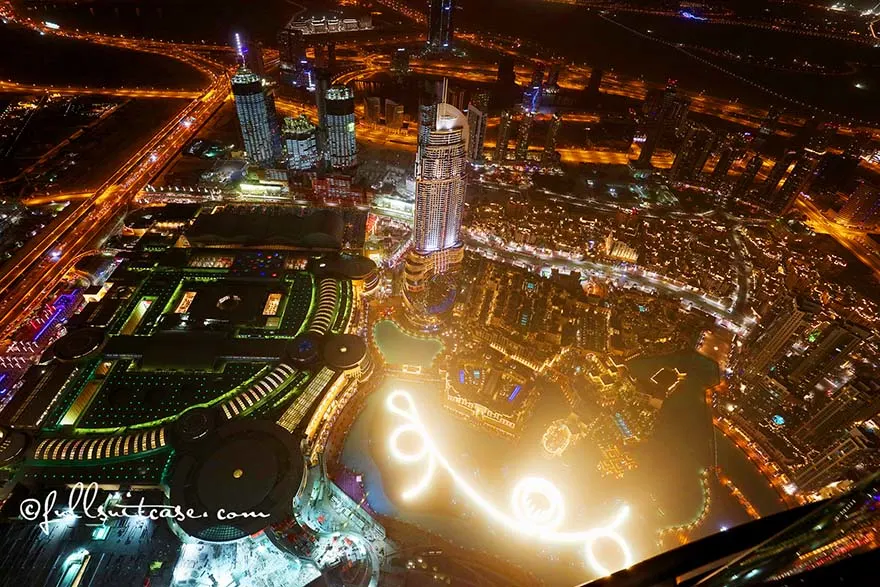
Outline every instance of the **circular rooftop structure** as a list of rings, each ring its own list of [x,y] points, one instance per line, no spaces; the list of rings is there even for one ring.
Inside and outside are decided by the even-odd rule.
[[[95,328],[80,328],[69,332],[56,341],[52,346],[52,350],[55,357],[62,361],[75,361],[89,356],[101,349],[105,341],[105,333],[103,329]]]
[[[28,443],[28,438],[24,433],[0,427],[0,466],[6,465],[23,458],[25,449]]]
[[[352,369],[360,365],[365,358],[367,353],[367,348],[365,342],[358,336],[351,334],[335,334],[327,337],[324,343],[323,352],[323,358],[326,365],[332,369],[345,370]]]
[[[352,254],[339,254],[335,255],[326,255],[314,260],[313,261],[312,271],[318,276],[337,276],[356,281],[361,281],[366,280],[375,274],[377,270],[376,264],[370,259],[362,255]]]
[[[294,439],[287,430],[268,420],[246,419],[224,424],[209,436],[210,441],[174,446],[178,450],[170,482],[170,503],[183,509],[206,513],[205,517],[182,520],[178,524],[184,532],[203,541],[222,542],[236,540],[259,531],[289,515],[293,498],[301,482],[304,471],[303,458]]]
[[[314,363],[320,358],[320,353],[323,342],[323,336],[314,332],[304,332],[293,338],[286,348],[286,356],[289,361],[295,365],[302,366]]]
[[[216,428],[216,413],[214,410],[205,408],[194,408],[183,413],[178,419],[174,426],[173,431],[178,442],[191,443],[200,441],[208,437]]]

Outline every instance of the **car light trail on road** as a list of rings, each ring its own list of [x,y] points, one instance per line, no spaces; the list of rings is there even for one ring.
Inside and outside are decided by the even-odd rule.
[[[440,450],[421,420],[412,394],[397,389],[386,398],[386,409],[406,421],[391,431],[388,440],[388,448],[393,458],[403,464],[425,463],[425,471],[421,478],[402,493],[402,497],[407,500],[415,499],[429,488],[438,468],[446,471],[460,491],[490,519],[517,533],[546,543],[559,544],[583,544],[586,565],[602,577],[617,569],[599,560],[594,551],[598,540],[607,539],[615,543],[622,554],[624,568],[631,566],[634,560],[631,548],[617,529],[628,519],[630,511],[626,505],[620,507],[609,524],[579,531],[561,531],[557,529],[565,521],[565,508],[562,494],[552,482],[538,477],[525,477],[515,485],[511,498],[511,514],[504,512],[476,489],[453,467]],[[401,447],[401,438],[407,435],[417,436],[421,446],[414,450]]]

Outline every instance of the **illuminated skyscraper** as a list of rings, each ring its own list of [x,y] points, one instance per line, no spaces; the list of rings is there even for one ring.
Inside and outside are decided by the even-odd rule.
[[[795,161],[796,153],[792,151],[788,151],[781,157],[777,159],[767,177],[761,186],[759,197],[760,202],[766,206],[773,200],[779,183],[793,162]]]
[[[512,114],[508,111],[503,111],[501,117],[499,127],[498,136],[494,156],[495,163],[502,164],[504,163],[507,157],[508,145],[510,129],[512,121]]]
[[[871,336],[871,332],[860,326],[850,322],[838,321],[826,327],[818,341],[808,350],[800,361],[793,369],[789,375],[789,380],[800,385],[805,390],[811,389],[822,379],[829,376],[833,376],[836,371],[866,339]]]
[[[419,144],[416,157],[415,174],[416,181],[412,249],[407,259],[405,269],[407,291],[411,293],[424,291],[432,277],[446,272],[451,267],[461,262],[463,255],[461,239],[461,223],[465,197],[466,156],[469,133],[467,119],[461,111],[443,101],[437,105],[437,113],[424,142]]]
[[[415,169],[416,186],[412,241],[412,248],[406,258],[404,270],[405,281],[404,296],[408,320],[417,327],[435,331],[450,313],[456,296],[455,271],[463,259],[464,250],[461,240],[461,223],[464,205],[466,184],[465,179],[469,130],[466,117],[462,112],[445,101],[446,92],[444,87],[442,102],[437,105],[435,120],[418,146]]]
[[[488,93],[480,91],[473,94],[468,105],[467,114],[469,132],[468,145],[468,160],[471,162],[480,162],[483,158],[484,142],[488,119],[488,106],[489,98]]]
[[[354,166],[357,162],[357,148],[355,134],[354,96],[350,88],[343,86],[332,86],[326,92],[326,112],[327,149],[330,164],[333,168],[342,169]]]
[[[542,157],[545,164],[551,163],[556,157],[557,135],[562,123],[562,117],[558,114],[554,114],[551,119],[546,138]]]
[[[330,87],[331,74],[329,70],[325,68],[315,68],[313,73],[314,77],[316,108],[317,106],[317,140],[320,159],[327,160],[329,153],[327,126],[327,93]]]
[[[700,174],[710,154],[714,138],[713,133],[707,127],[691,125],[675,157],[669,176],[672,181],[688,181]]]
[[[768,368],[779,359],[787,347],[792,336],[801,326],[807,317],[822,310],[820,305],[808,299],[802,298],[785,297],[774,307],[766,325],[761,325],[762,329],[753,342],[748,343],[748,352],[745,356],[743,366],[747,374],[765,375]]]
[[[406,75],[409,71],[409,54],[406,48],[400,47],[391,53],[390,71],[398,75]]]
[[[418,147],[415,172],[416,182],[415,213],[413,235],[413,249],[420,254],[432,254],[460,246],[460,231],[465,192],[465,161],[468,138],[468,123],[463,113],[445,102],[437,105],[437,113],[434,125],[429,130],[425,143]]]
[[[812,153],[804,152],[797,158],[794,166],[774,196],[770,198],[766,206],[771,212],[783,214],[789,210],[800,193],[808,190],[818,163],[818,157]]]
[[[398,130],[402,128],[404,120],[404,106],[390,99],[385,99],[385,117],[386,127],[391,129]]]
[[[517,134],[517,141],[515,151],[515,156],[518,161],[524,161],[527,159],[531,130],[534,120],[534,112],[528,111],[524,113],[524,114],[519,126]]]
[[[441,51],[450,49],[453,41],[453,25],[452,20],[453,4],[452,0],[430,0],[428,18],[428,35],[427,44],[430,49],[436,51]]]
[[[639,167],[648,168],[655,149],[660,145],[669,140],[684,126],[690,104],[690,99],[678,94],[675,82],[670,80],[664,90],[652,90],[648,94],[643,105],[644,123],[646,140],[642,145],[640,155],[637,161]]]
[[[869,421],[855,426],[849,430],[836,442],[831,445],[817,458],[812,459],[808,465],[794,474],[794,482],[801,492],[815,492],[833,483],[848,479],[854,470],[876,471],[877,457],[880,452],[880,438],[876,425]]]
[[[366,122],[373,124],[378,124],[382,115],[382,107],[381,98],[376,96],[364,97],[364,118]]]
[[[418,144],[425,144],[429,133],[436,121],[437,111],[437,105],[439,101],[439,95],[442,91],[435,82],[425,82],[421,90],[419,98]]]
[[[270,165],[281,158],[281,142],[280,131],[273,101],[259,76],[242,66],[232,78],[232,91],[239,121],[245,150],[249,160],[261,165]]]
[[[760,155],[754,155],[746,165],[745,169],[738,179],[731,194],[734,199],[743,199],[749,192],[763,164],[763,160]]]
[[[871,419],[880,414],[880,378],[865,374],[850,381],[838,390],[827,404],[814,413],[806,422],[795,431],[793,436],[801,441],[809,444],[811,448],[819,448],[827,446],[836,440],[842,431],[862,421]]]
[[[293,170],[302,171],[314,168],[318,162],[318,150],[316,132],[316,128],[304,114],[296,118],[285,117],[282,133],[286,152],[287,168]]]
[[[736,144],[729,137],[722,141],[718,152],[718,156],[710,178],[710,184],[714,187],[718,187],[722,185],[726,182],[729,171],[739,154]]]

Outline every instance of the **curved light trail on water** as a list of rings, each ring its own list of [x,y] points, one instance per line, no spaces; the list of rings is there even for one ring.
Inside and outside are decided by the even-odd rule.
[[[631,549],[617,529],[629,516],[629,506],[622,506],[609,524],[581,531],[558,531],[565,518],[565,506],[561,492],[551,481],[537,477],[525,477],[516,484],[511,495],[511,514],[504,512],[475,489],[449,462],[442,453],[422,422],[411,394],[397,389],[386,398],[387,410],[406,421],[396,427],[388,437],[388,447],[393,458],[406,465],[425,462],[425,470],[420,479],[403,491],[402,497],[407,500],[416,498],[428,489],[438,468],[446,471],[460,490],[492,520],[515,532],[547,543],[564,544],[583,544],[585,559],[588,566],[601,576],[610,574],[614,569],[610,569],[599,560],[595,552],[596,541],[605,538],[615,543],[623,555],[623,568],[631,566],[634,561]],[[419,438],[420,446],[414,450],[405,450],[400,443],[401,437],[411,433]]]

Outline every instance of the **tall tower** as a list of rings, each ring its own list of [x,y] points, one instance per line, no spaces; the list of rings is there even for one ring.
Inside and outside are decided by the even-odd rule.
[[[433,127],[435,123],[437,115],[437,107],[442,90],[436,82],[425,82],[421,89],[419,97],[418,145],[426,143],[428,134]]]
[[[809,299],[786,297],[781,300],[769,322],[753,343],[749,344],[750,350],[744,361],[744,367],[747,374],[761,375],[766,374],[767,369],[781,356],[793,334],[798,330],[806,317],[821,311],[821,306]]]
[[[453,4],[452,0],[429,0],[428,27],[428,33],[427,44],[430,49],[436,51],[442,51],[451,49],[453,39],[453,27],[452,18]]]
[[[729,171],[738,155],[738,151],[735,144],[730,139],[725,139],[722,144],[719,150],[718,158],[713,169],[710,179],[710,184],[714,187],[720,186],[726,182]]]
[[[423,290],[432,276],[446,272],[448,268],[460,262],[463,256],[461,237],[461,223],[465,197],[466,159],[469,133],[467,119],[461,111],[445,102],[445,90],[444,99],[437,107],[437,113],[433,124],[428,131],[424,143],[419,144],[416,157],[415,174],[416,181],[412,249],[407,259],[406,268],[407,290],[412,291]]]
[[[477,162],[482,161],[483,157],[484,142],[488,119],[488,109],[489,95],[485,92],[481,91],[476,93],[471,97],[467,110],[467,116],[469,132],[468,145],[468,160],[471,162]]]
[[[731,194],[733,199],[743,199],[747,195],[763,165],[763,160],[760,155],[754,155],[746,165],[745,169],[738,179]]]
[[[778,184],[796,158],[796,153],[792,151],[787,151],[782,157],[778,158],[761,187],[760,192],[760,201],[766,205],[771,202],[776,192]]]
[[[688,130],[681,146],[675,157],[669,176],[672,181],[685,181],[691,179],[700,173],[708,158],[713,140],[713,133],[706,127],[692,125]]]
[[[678,95],[675,82],[671,80],[663,91],[653,91],[648,94],[643,105],[643,112],[645,116],[645,129],[646,139],[642,146],[637,163],[638,167],[649,168],[654,151],[667,137],[671,132],[675,132],[684,125],[690,103],[688,98]]]
[[[880,413],[880,379],[870,376],[854,378],[838,390],[827,404],[816,412],[802,425],[795,431],[793,436],[812,445],[811,448],[821,448],[835,441],[842,430],[849,428],[859,421],[870,419]]]
[[[498,164],[503,164],[505,161],[507,156],[509,136],[512,119],[512,114],[508,111],[503,111],[501,117],[499,127],[498,136],[494,156],[494,162]]]
[[[556,156],[557,135],[562,122],[562,117],[558,114],[554,114],[551,119],[545,142],[544,149],[542,156],[544,164],[548,164],[554,161]]]
[[[318,162],[317,134],[315,125],[304,114],[296,118],[285,117],[282,133],[284,140],[288,170],[303,171],[314,168]]]
[[[264,86],[261,78],[242,66],[231,79],[232,91],[241,130],[244,146],[248,159],[260,165],[271,165],[281,157],[281,146],[280,131],[273,101]]]
[[[839,321],[831,324],[823,332],[821,337],[794,368],[789,375],[790,380],[798,384],[804,389],[810,389],[825,377],[831,375],[849,358],[850,354],[860,346],[863,341],[871,336],[871,332],[858,325],[848,322]]]
[[[818,157],[811,153],[805,151],[796,161],[793,168],[780,187],[776,195],[768,202],[767,207],[771,212],[783,214],[789,210],[800,193],[808,189],[814,176],[815,171],[818,164]]]
[[[468,136],[467,118],[459,110],[444,102],[438,105],[435,123],[428,133],[426,142],[418,148],[415,173],[416,181],[415,212],[413,236],[413,246],[415,251],[421,254],[431,254],[460,246],[460,230],[465,192],[465,161]]]
[[[327,146],[330,164],[334,169],[345,169],[357,164],[357,148],[355,134],[354,96],[352,90],[345,86],[332,86],[326,92],[326,118]]]
[[[530,111],[524,112],[524,114],[519,126],[517,136],[517,141],[515,149],[515,156],[518,161],[524,161],[527,159],[531,130],[534,120],[534,112]]]

